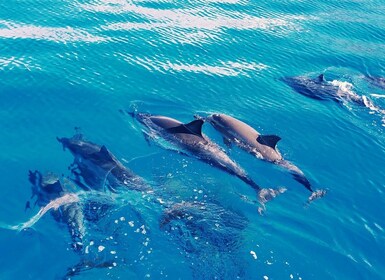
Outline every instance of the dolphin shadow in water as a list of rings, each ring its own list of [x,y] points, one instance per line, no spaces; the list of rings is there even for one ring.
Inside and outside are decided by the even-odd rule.
[[[203,118],[196,116],[194,117],[199,118],[211,124],[217,131],[221,133],[224,139],[224,143],[228,146],[234,144],[244,150],[258,158],[282,167],[289,171],[292,175],[294,179],[303,185],[308,190],[313,194],[308,198],[308,202],[325,195],[326,191],[322,190],[313,191],[311,184],[302,171],[292,163],[284,159],[277,149],[276,144],[282,139],[278,136],[274,135],[261,135],[253,128],[247,124],[235,118],[225,114],[213,114]]]
[[[128,112],[128,114],[138,120],[147,130],[147,135],[154,138],[158,137],[164,139],[174,147],[176,147],[178,152],[194,157],[231,175],[235,176],[253,188],[256,192],[262,207],[258,209],[262,211],[266,202],[287,190],[283,188],[273,189],[268,189],[262,188],[252,180],[244,170],[225,153],[225,151],[209,139],[206,135],[202,134],[202,130],[203,120],[196,120],[185,124],[175,119],[164,116],[160,116],[143,113],[134,113]]]

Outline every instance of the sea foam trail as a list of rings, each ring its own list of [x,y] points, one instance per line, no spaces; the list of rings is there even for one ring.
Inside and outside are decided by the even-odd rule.
[[[53,200],[44,207],[39,210],[39,212],[26,222],[18,224],[13,226],[7,225],[1,225],[1,227],[8,229],[19,231],[21,231],[24,229],[31,227],[43,217],[48,211],[52,209],[56,210],[60,207],[69,204],[79,202],[80,200],[78,195],[73,193],[69,193],[62,196],[54,200]]]

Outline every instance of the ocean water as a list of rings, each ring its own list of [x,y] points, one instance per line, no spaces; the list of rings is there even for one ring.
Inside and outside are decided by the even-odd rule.
[[[385,108],[385,90],[372,85],[365,77],[385,77],[385,4],[384,0],[350,1],[266,1],[220,0],[174,1],[82,0],[76,1],[22,0],[2,0],[0,5],[0,181],[2,201],[0,205],[0,279],[260,279],[384,279],[385,228],[383,207],[385,199],[385,139],[384,115],[379,111],[347,101],[341,104],[316,100],[300,95],[279,79],[286,76],[302,76],[315,77],[322,73],[344,91],[368,97],[380,108]],[[169,116],[184,122],[192,121],[194,114],[226,113],[242,120],[264,134],[275,134],[281,137],[278,147],[283,156],[301,168],[316,189],[327,189],[326,196],[306,206],[308,192],[284,170],[258,159],[235,147],[227,149],[218,133],[208,123],[203,126],[203,132],[216,142],[263,187],[286,187],[287,191],[269,203],[263,215],[258,214],[255,193],[242,181],[191,157],[160,147],[156,140],[149,145],[143,137],[141,125],[120,110],[136,111]],[[159,196],[157,203],[137,192],[105,193],[81,196],[83,204],[90,199],[107,208],[100,219],[87,223],[83,252],[75,252],[71,247],[71,238],[66,225],[55,220],[49,211],[32,225],[22,230],[15,227],[31,219],[39,210],[32,199],[28,171],[52,172],[64,178],[73,176],[68,168],[74,157],[62,148],[55,137],[72,137],[76,126],[87,140],[106,146],[125,166],[149,182]],[[162,221],[167,210],[162,204],[162,200],[186,213],[185,219],[176,219],[165,225]],[[30,201],[32,208],[25,210],[26,201]]]

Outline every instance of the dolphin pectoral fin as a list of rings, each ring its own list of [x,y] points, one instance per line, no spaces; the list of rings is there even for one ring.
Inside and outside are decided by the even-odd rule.
[[[233,147],[232,146],[232,143],[230,139],[225,137],[223,137],[223,143],[229,148]]]
[[[275,149],[278,142],[279,141],[281,140],[281,137],[274,135],[259,135],[256,140],[260,144],[268,146],[274,149]]]
[[[166,129],[169,133],[175,134],[177,133],[192,134],[203,138],[202,133],[202,126],[204,122],[202,119],[198,119],[186,124],[182,124],[178,126]]]

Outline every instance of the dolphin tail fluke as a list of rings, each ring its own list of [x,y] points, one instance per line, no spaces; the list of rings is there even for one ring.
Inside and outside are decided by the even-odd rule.
[[[281,187],[277,189],[267,188],[263,188],[258,191],[257,194],[258,201],[260,205],[258,208],[258,212],[262,215],[266,209],[266,203],[272,200],[278,196],[279,195],[285,192],[287,189],[283,187]]]
[[[238,176],[240,179],[249,185],[255,190],[257,195],[257,199],[260,205],[258,208],[258,211],[261,215],[266,209],[266,203],[272,200],[279,195],[285,192],[287,189],[283,187],[277,188],[279,189],[267,188],[262,188],[247,176]]]
[[[324,197],[327,192],[327,191],[323,189],[318,189],[320,190],[316,190],[312,192],[305,204],[305,206],[309,206],[310,204],[311,203],[316,200],[320,198]]]

